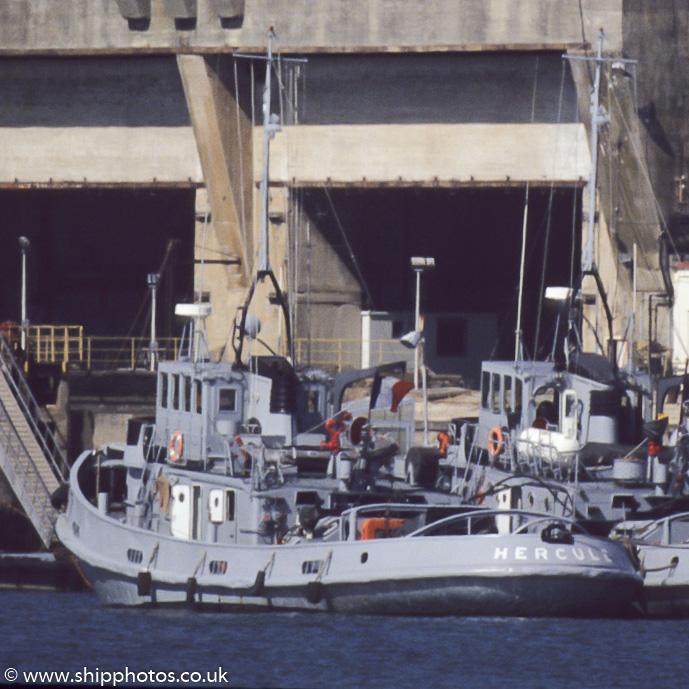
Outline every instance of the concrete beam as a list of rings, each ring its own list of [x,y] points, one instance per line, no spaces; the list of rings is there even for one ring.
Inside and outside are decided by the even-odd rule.
[[[420,2],[405,0],[310,0],[253,0],[245,4],[244,15],[229,19],[218,14],[218,0],[151,0],[150,17],[124,18],[121,10],[132,12],[131,4],[109,0],[34,0],[27,2],[0,0],[0,55],[33,52],[44,54],[167,51],[182,52],[233,51],[239,48],[265,49],[268,28],[274,25],[283,51],[448,50],[563,49],[593,38],[599,27],[604,27],[612,49],[621,48],[623,0],[427,0]],[[171,3],[186,8],[196,5],[196,22],[180,22],[179,13],[168,12]]]
[[[467,185],[530,183],[550,183],[581,184],[588,179],[590,161],[584,127],[580,124],[473,124],[437,125],[390,125],[288,126],[277,134],[271,149],[271,182],[302,186],[387,184],[392,186],[415,185]],[[254,133],[254,170],[260,171],[260,149],[256,143],[262,136],[262,129],[258,127]]]
[[[204,181],[191,127],[0,127],[0,184],[16,185],[45,184],[53,181],[66,186],[78,184],[135,184],[186,183],[196,186]]]

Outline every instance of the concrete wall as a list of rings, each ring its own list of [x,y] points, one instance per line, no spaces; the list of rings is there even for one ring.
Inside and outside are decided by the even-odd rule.
[[[677,209],[680,176],[689,173],[689,120],[685,95],[689,87],[689,44],[686,39],[689,29],[689,4],[670,0],[655,0],[652,4],[641,0],[624,0],[624,46],[629,56],[639,61],[634,70],[637,76],[637,107],[643,110],[640,119],[643,148],[661,210],[666,217]]]
[[[6,106],[0,116],[0,184],[207,184],[211,200],[200,200],[197,211],[214,211],[206,258],[239,257],[244,279],[237,280],[228,267],[208,268],[205,276],[226,314],[238,299],[256,251],[256,227],[247,229],[247,216],[257,218],[256,184],[261,170],[262,129],[249,126],[260,116],[261,77],[253,82],[255,101],[235,103],[231,51],[265,51],[268,26],[275,26],[278,51],[309,54],[299,126],[286,126],[273,142],[272,181],[285,185],[427,185],[582,184],[590,174],[587,136],[576,112],[576,94],[585,120],[590,80],[585,68],[575,82],[562,72],[560,52],[595,42],[599,26],[606,32],[606,53],[638,57],[638,102],[629,86],[609,93],[625,98],[603,143],[611,152],[601,205],[604,232],[597,256],[607,264],[606,285],[615,295],[620,329],[628,313],[630,280],[619,260],[635,233],[655,213],[654,194],[663,213],[672,210],[676,177],[685,169],[684,142],[689,132],[682,99],[687,49],[678,38],[689,20],[689,10],[669,0],[649,5],[638,0],[352,0],[247,0],[243,17],[221,22],[212,0],[199,0],[196,18],[175,21],[165,0],[152,0],[150,20],[126,21],[116,0],[0,0],[0,82]],[[327,318],[327,308],[348,309],[345,322],[354,324],[360,291],[353,276],[331,256],[324,261],[341,293],[347,292],[346,305],[322,288],[322,332],[344,319]],[[651,120],[626,131],[622,124],[641,105],[655,105],[656,122],[671,144],[669,154]],[[276,264],[283,268],[287,236],[276,226]],[[650,289],[657,290],[657,257],[651,257],[644,277]],[[217,339],[227,341],[228,323],[217,321]],[[180,58],[184,84],[170,53],[197,53]],[[195,70],[182,68],[186,57],[193,58]],[[645,232],[645,241],[655,241],[654,229]],[[636,171],[616,173],[615,165]]]
[[[277,135],[271,150],[271,180],[276,183],[294,182],[305,185],[372,183],[399,185],[411,183],[467,184],[525,182],[543,183],[558,182],[578,183],[588,178],[590,160],[583,126],[575,124],[555,125],[511,125],[467,124],[466,125],[308,126],[286,127]],[[260,171],[260,146],[254,144],[254,170]],[[261,129],[257,127],[256,140],[261,136]]]
[[[3,104],[0,114],[0,184],[65,183],[81,184],[164,183],[201,184],[203,180],[196,143],[184,100],[184,94],[174,58],[143,57],[138,59],[120,58],[7,59],[0,61],[0,92]]]
[[[467,386],[478,388],[482,362],[491,356],[498,334],[497,315],[490,313],[454,313],[430,313],[424,315],[424,338],[423,355],[427,365],[434,374],[460,374]],[[414,360],[414,350],[406,347],[399,342],[399,337],[393,324],[403,325],[402,335],[413,330],[413,312],[393,313],[373,312],[366,315],[370,317],[370,338],[369,357],[370,365],[383,362],[405,361],[407,365],[407,373],[413,372]],[[439,350],[439,332],[443,321],[454,321],[461,325],[457,330],[458,340],[454,343],[453,352]],[[449,343],[445,339],[444,346]]]
[[[300,102],[299,123],[329,125],[352,124],[522,123],[530,122],[545,123],[575,122],[577,118],[576,88],[562,50],[551,51],[386,53],[376,54],[309,54],[300,74],[302,93]],[[260,113],[261,90],[257,88],[255,110]]]
[[[210,0],[198,0],[198,14],[195,22],[177,22],[168,14],[164,0],[151,0],[151,22],[134,22],[131,27],[120,14],[116,0],[1,0],[0,5],[0,45],[5,52],[106,51],[187,50],[266,46],[268,28],[273,26],[285,50],[313,50],[332,48],[343,50],[387,49],[469,48],[530,46],[534,47],[575,45],[604,27],[614,50],[621,45],[622,0],[398,0],[299,0],[246,0],[244,19],[231,25],[241,28],[224,28]]]

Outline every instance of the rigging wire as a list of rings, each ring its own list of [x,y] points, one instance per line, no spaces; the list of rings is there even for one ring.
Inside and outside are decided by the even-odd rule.
[[[254,127],[256,123],[255,110],[255,79],[254,60],[250,60],[251,84],[251,119],[252,127]]]
[[[585,30],[585,26],[584,15],[582,0],[578,0],[580,19],[581,30],[582,38],[582,42],[585,43],[587,42]]]
[[[240,221],[240,227],[245,243],[247,239],[246,216],[245,200],[244,195],[245,188],[244,183],[244,160],[241,131],[241,121],[239,101],[239,84],[237,58],[233,59],[235,94],[237,142],[239,154],[240,198],[240,208],[241,212]]]
[[[625,115],[618,97],[614,89],[610,89],[617,104],[621,120],[627,132],[631,146],[643,175],[644,181],[648,186],[654,206],[654,209],[658,214],[661,233],[666,235],[675,255],[679,258],[679,252],[668,229],[665,217],[655,193],[644,157],[639,150],[637,142],[632,129]],[[634,101],[634,106],[638,111],[638,102]],[[646,268],[651,269],[650,265],[647,261]],[[639,238],[634,229],[637,240]]]
[[[554,178],[550,185],[547,213],[546,235],[545,236],[543,258],[537,315],[537,320],[534,344],[534,356],[538,359],[540,333],[542,312],[549,245],[550,234],[552,219],[552,209],[554,193]],[[566,66],[563,59],[561,67],[561,78],[558,105],[558,133],[561,122],[561,118]],[[556,159],[558,154],[556,144],[554,159]]]
[[[577,227],[576,217],[579,203],[577,197],[582,195],[576,189],[573,197],[571,231],[570,260],[569,289],[574,290],[575,264],[575,259]],[[575,106],[575,123],[579,123],[579,111],[578,106]],[[583,197],[581,200],[583,206]]]
[[[373,309],[374,307],[373,300],[357,261],[351,246],[347,238],[343,227],[332,201],[327,187],[323,185],[323,189],[332,211],[335,220],[347,249],[360,282],[366,294],[369,308]]]
[[[523,292],[527,229],[528,220],[529,198],[529,193],[530,189],[529,180],[527,180],[526,184],[524,206],[522,236],[522,244],[520,262],[519,289],[517,313],[517,320],[515,334],[515,362],[522,358],[522,336],[521,323]],[[536,100],[538,83],[539,58],[537,54],[535,62],[533,92],[532,94],[531,123],[533,124],[535,117]]]
[[[146,336],[146,325],[152,315],[151,291],[149,289],[146,295],[142,301],[128,331],[125,339],[130,339],[135,337],[133,334],[138,324],[146,306],[148,303],[148,308],[146,312],[146,316],[141,326],[139,337],[143,343]],[[170,239],[167,244],[166,251],[157,273],[160,277],[161,282],[166,273],[168,262],[174,248],[181,241],[177,239]],[[124,351],[125,347],[124,342],[113,359],[112,369],[117,366],[119,355]]]

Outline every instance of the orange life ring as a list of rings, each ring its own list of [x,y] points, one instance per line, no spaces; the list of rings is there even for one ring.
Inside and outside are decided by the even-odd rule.
[[[504,440],[502,431],[500,427],[495,427],[490,431],[488,439],[488,451],[494,458],[500,455],[504,448]]]
[[[168,456],[171,461],[176,463],[180,461],[182,455],[184,442],[182,433],[176,429],[171,435],[169,445],[169,452]]]

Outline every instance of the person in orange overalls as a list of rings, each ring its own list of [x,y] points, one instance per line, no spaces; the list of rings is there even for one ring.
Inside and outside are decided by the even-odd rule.
[[[328,449],[334,454],[340,450],[340,436],[346,429],[346,421],[351,420],[351,413],[345,411],[337,414],[332,418],[327,420],[325,424],[325,430],[330,434],[330,440],[321,442],[320,449]]]

